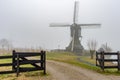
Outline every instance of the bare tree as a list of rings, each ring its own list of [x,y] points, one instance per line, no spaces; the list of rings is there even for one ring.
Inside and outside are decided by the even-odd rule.
[[[107,52],[111,52],[112,50],[112,48],[111,47],[107,45],[107,42],[106,44],[102,44],[101,47],[102,49],[103,47],[103,50]]]
[[[93,59],[94,58],[94,54],[96,50],[97,46],[97,41],[95,40],[88,40],[87,45],[89,49],[91,55],[91,59]]]
[[[0,41],[0,45],[3,51],[9,51],[12,47],[12,43],[10,43],[10,41],[6,39],[1,39]]]

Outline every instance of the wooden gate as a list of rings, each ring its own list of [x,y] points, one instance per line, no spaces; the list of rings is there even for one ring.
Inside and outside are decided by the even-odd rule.
[[[118,52],[96,52],[96,66],[99,66],[104,72],[104,69],[109,68],[117,68],[119,72],[120,70],[120,53]],[[118,57],[115,59],[110,59],[112,58],[106,59],[105,56],[107,56],[108,55],[114,55]],[[116,65],[107,65],[106,67],[105,62],[112,62],[110,63],[116,62]]]
[[[18,76],[20,72],[33,71],[39,70],[43,70],[43,73],[46,74],[46,52],[45,51],[37,52],[16,52],[14,49],[12,55],[13,56],[0,56],[0,59],[12,58],[12,63],[6,63],[0,64],[0,66],[12,66],[12,70],[10,71],[4,71],[0,72],[0,74],[13,73],[15,72],[17,76]],[[24,65],[25,64],[31,64],[33,66],[35,67],[22,67],[19,65]],[[34,59],[33,57],[34,55]],[[40,57],[37,57],[38,56]]]

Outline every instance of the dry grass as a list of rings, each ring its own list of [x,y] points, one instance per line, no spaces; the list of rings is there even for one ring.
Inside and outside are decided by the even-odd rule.
[[[43,72],[39,71],[31,71],[33,72],[28,72],[20,73],[19,78],[18,76],[17,78],[15,73],[11,74],[6,74],[0,75],[0,80],[50,80],[51,79],[51,75],[50,77],[47,73],[47,75],[43,75]]]

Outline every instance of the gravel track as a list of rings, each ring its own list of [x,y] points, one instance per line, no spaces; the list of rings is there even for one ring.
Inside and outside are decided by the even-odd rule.
[[[93,71],[85,69],[71,65],[66,63],[54,61],[48,60],[47,63],[47,70],[50,74],[51,78],[48,79],[51,80],[120,80],[120,76],[115,76],[111,75],[109,76],[103,75]]]

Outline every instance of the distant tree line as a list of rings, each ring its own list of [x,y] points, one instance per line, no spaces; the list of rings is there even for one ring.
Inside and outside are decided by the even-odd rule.
[[[12,50],[13,46],[11,42],[7,39],[3,38],[5,39],[0,39],[0,53],[8,53]]]
[[[0,42],[1,49],[5,50],[3,49],[7,50],[10,50],[12,48],[12,44],[9,40],[5,39],[1,39]]]
[[[41,50],[45,50],[43,48],[39,46],[40,47],[35,47],[31,46],[31,48],[28,48],[23,46],[22,48],[18,47],[19,48],[15,47],[13,48],[13,46],[12,42],[10,40],[3,38],[5,39],[0,39],[0,54],[5,54],[12,53],[12,51],[14,48],[14,50],[22,52],[40,52]]]

